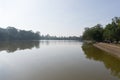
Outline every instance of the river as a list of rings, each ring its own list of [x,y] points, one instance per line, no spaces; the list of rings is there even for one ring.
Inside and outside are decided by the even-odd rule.
[[[81,42],[77,41],[73,41],[61,40],[62,41],[56,40],[52,40],[46,41],[48,40],[44,40],[40,41],[18,41],[4,42],[0,42],[0,80],[119,80],[120,78],[120,60],[112,56],[107,53],[96,48],[89,44],[84,44]]]

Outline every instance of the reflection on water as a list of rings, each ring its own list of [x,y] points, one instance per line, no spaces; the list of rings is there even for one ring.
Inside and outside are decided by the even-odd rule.
[[[0,42],[0,80],[120,80],[117,78],[120,78],[120,61],[117,59],[98,49],[90,45],[87,45],[82,43],[78,41],[67,41],[51,40],[49,41],[43,40],[39,41],[24,41],[4,42]],[[9,53],[14,53],[12,54],[7,54]]]
[[[48,40],[43,40],[39,41],[35,40],[37,41],[4,41],[0,42],[0,51],[7,51],[8,53],[12,53],[18,50],[20,50],[31,49],[35,47],[36,48],[40,48],[40,45],[44,45],[55,44],[59,44],[59,42],[62,44],[67,43],[65,44],[70,44],[71,41],[73,45],[74,43],[74,41],[70,40],[72,41],[67,40],[63,41],[65,40],[60,41],[58,40],[50,40],[52,41]]]
[[[108,53],[98,49],[99,48],[96,48],[90,44],[83,44],[82,48],[85,53],[86,57],[86,58],[91,59],[96,61],[100,61],[103,62],[106,68],[111,71],[111,74],[120,78],[120,60],[115,57],[112,56],[108,54]]]
[[[15,52],[17,50],[32,49],[34,47],[39,48],[39,41],[4,41],[6,42],[3,41],[1,42],[0,43],[0,51],[3,51],[4,50],[8,52],[9,53]]]

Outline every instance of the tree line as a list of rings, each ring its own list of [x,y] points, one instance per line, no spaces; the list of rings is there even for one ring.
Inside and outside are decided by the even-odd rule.
[[[112,23],[108,23],[107,26],[106,24],[104,28],[101,24],[98,24],[90,28],[88,27],[86,27],[84,32],[83,33],[82,39],[83,38],[85,40],[99,42],[111,42],[109,43],[113,42],[118,43],[120,40],[120,17],[114,17],[111,22]]]
[[[15,27],[10,27],[10,26],[6,28],[0,28],[0,41],[5,41],[20,40],[81,40],[81,37],[73,36],[66,37],[60,36],[62,37],[53,36],[48,35],[50,34],[44,35],[40,35],[40,32],[39,31],[35,32],[31,31],[33,30],[28,30],[30,31],[16,29]]]
[[[40,32],[33,32],[32,30],[28,31],[24,30],[20,30],[13,27],[6,27],[8,28],[3,29],[5,28],[0,28],[0,41],[14,40],[39,40],[40,38]]]
[[[48,34],[46,35],[41,35],[41,40],[80,40],[81,42],[82,38],[80,35],[80,37],[74,36],[69,36],[67,37],[63,36],[59,37],[55,36],[51,36]]]

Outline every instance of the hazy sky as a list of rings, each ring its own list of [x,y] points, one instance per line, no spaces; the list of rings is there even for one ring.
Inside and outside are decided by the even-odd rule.
[[[8,26],[12,26],[17,28],[20,29],[31,30],[35,31],[39,31],[43,34],[47,34],[48,33],[51,35],[63,36],[74,35],[78,36],[81,35],[85,27],[90,27],[95,25],[98,23],[100,23],[104,25],[111,21],[111,17],[112,18],[115,16],[120,16],[120,9],[119,11],[120,5],[120,0],[0,0],[0,27],[5,28]]]

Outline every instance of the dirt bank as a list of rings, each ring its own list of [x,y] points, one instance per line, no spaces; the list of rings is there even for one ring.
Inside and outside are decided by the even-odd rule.
[[[120,46],[114,44],[102,43],[97,43],[92,45],[94,45],[94,46],[98,48],[111,54],[112,55],[117,57],[120,58]]]

